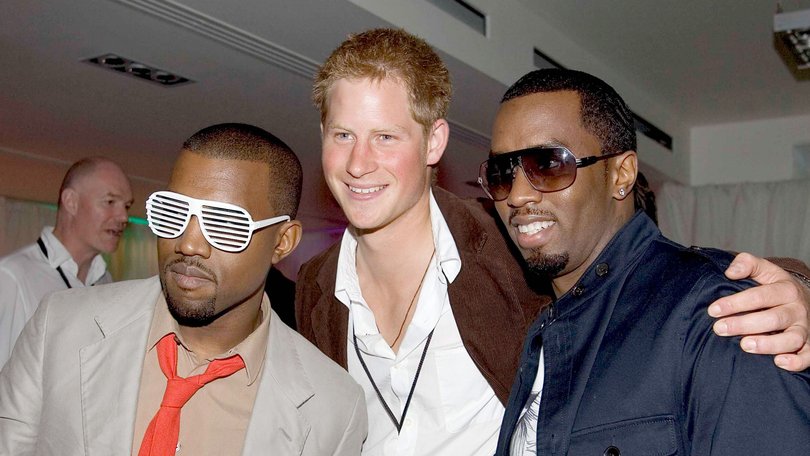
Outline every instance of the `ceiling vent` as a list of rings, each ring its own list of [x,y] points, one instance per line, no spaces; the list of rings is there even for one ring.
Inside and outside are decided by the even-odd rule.
[[[427,1],[455,18],[482,35],[487,36],[487,18],[483,13],[466,2],[462,0],[429,0]]]
[[[100,66],[104,68],[159,84],[163,86],[175,86],[193,82],[187,78],[129,59],[113,54],[105,54],[100,56],[91,58],[84,60],[85,62]]]
[[[541,69],[554,68],[565,69],[565,67],[538,49],[534,48],[533,58],[533,62],[536,68]]]
[[[310,80],[321,64],[278,45],[240,29],[226,22],[219,20],[174,1],[158,0],[115,0],[117,2],[175,24],[261,60],[278,66],[286,70]]]
[[[784,12],[778,11],[774,16],[774,38],[777,49],[795,74],[810,74],[810,9],[791,12]]]

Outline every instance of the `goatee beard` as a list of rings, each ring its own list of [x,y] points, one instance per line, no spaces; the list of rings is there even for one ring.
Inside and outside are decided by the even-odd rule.
[[[169,291],[165,282],[165,276],[167,275],[171,265],[185,261],[179,260],[166,265],[159,277],[161,286],[167,305],[168,310],[174,319],[182,326],[195,327],[200,327],[205,326],[213,322],[218,317],[215,313],[216,305],[216,294],[201,302],[195,304],[184,303],[182,299],[176,299]],[[209,271],[204,266],[196,262],[186,262],[204,270]]]
[[[525,259],[528,268],[531,273],[542,277],[553,278],[557,277],[565,268],[569,260],[569,255],[567,252],[555,254],[546,254],[536,251],[532,251],[531,255]]]
[[[184,305],[183,303],[176,300],[164,289],[164,294],[169,312],[172,316],[181,326],[192,327],[201,327],[206,326],[213,322],[217,317],[215,310],[216,298],[212,297],[194,306]]]
[[[185,304],[180,300],[174,298],[166,287],[166,282],[162,274],[160,274],[160,287],[163,291],[163,296],[166,300],[166,306],[174,319],[182,326],[196,327],[207,326],[217,319],[215,312],[217,300],[216,294],[195,306]]]

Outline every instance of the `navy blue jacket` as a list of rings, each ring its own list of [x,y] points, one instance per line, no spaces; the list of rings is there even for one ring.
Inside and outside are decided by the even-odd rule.
[[[512,388],[498,444],[497,455],[508,455],[512,436],[535,379],[541,346],[544,354],[545,372],[537,431],[539,455],[810,455],[810,372],[791,373],[775,367],[770,356],[746,354],[739,349],[739,339],[714,336],[706,307],[716,299],[752,285],[748,282],[731,282],[722,273],[732,258],[728,253],[709,249],[686,248],[664,238],[651,220],[640,211],[620,230],[572,290],[563,295],[534,322],[525,341],[520,368]]]

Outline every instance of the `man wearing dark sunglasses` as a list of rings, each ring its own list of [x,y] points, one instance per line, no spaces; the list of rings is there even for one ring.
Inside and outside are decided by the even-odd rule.
[[[532,293],[490,214],[474,201],[464,201],[431,184],[432,171],[447,146],[448,125],[445,119],[451,91],[449,73],[440,58],[424,41],[402,30],[376,29],[350,36],[330,55],[316,76],[312,96],[321,113],[322,161],[326,181],[350,223],[341,241],[302,266],[297,282],[296,314],[299,331],[344,368],[364,387],[369,409],[369,437],[362,451],[367,454],[437,454],[492,455],[527,328],[550,298]],[[782,282],[762,286],[763,293],[744,292],[732,298],[736,304],[777,308],[731,320],[733,331],[753,333],[784,330],[785,326],[761,327],[774,314],[787,316],[785,324],[806,323],[806,299],[794,299],[800,286],[780,269]],[[514,165],[524,160],[555,185],[564,184],[578,164],[570,150],[557,143],[553,153],[520,153],[487,166],[482,178],[500,184],[486,187],[500,193],[510,183]],[[808,335],[805,327],[798,343],[778,343],[780,336],[756,336],[763,352],[795,351]],[[582,167],[599,157],[580,160]],[[748,264],[766,264],[749,258]]]
[[[721,455],[764,454],[797,455],[810,453],[810,371],[790,372],[776,367],[768,357],[743,353],[734,339],[714,336],[707,308],[714,300],[752,286],[751,281],[733,282],[723,275],[733,256],[713,249],[689,249],[665,239],[644,212],[636,210],[632,196],[637,173],[636,136],[631,113],[619,95],[603,81],[582,72],[552,69],[528,73],[506,92],[494,124],[491,157],[481,166],[479,182],[494,201],[498,214],[533,273],[551,279],[555,300],[530,327],[498,442],[497,455],[572,454],[636,454]]]
[[[281,140],[260,128],[242,124],[219,124],[199,131],[184,143],[166,190],[154,193],[147,201],[148,223],[158,238],[158,277],[55,294],[45,300],[25,330],[0,378],[0,454],[76,455],[81,454],[159,456],[244,454],[357,455],[366,436],[366,410],[362,391],[349,375],[281,321],[273,311],[264,290],[268,269],[294,251],[301,237],[301,225],[295,219],[301,192],[302,170],[296,155]]]

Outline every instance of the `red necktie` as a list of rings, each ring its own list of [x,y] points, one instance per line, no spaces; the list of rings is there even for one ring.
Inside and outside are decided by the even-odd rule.
[[[170,333],[163,337],[157,344],[159,365],[167,379],[167,385],[161,405],[159,409],[149,424],[145,432],[138,456],[171,456],[175,454],[179,435],[180,419],[180,411],[184,404],[201,388],[209,382],[219,378],[227,377],[245,367],[243,359],[238,355],[223,359],[217,359],[211,362],[204,373],[186,378],[179,377],[176,373],[177,357],[177,345],[174,334]]]

